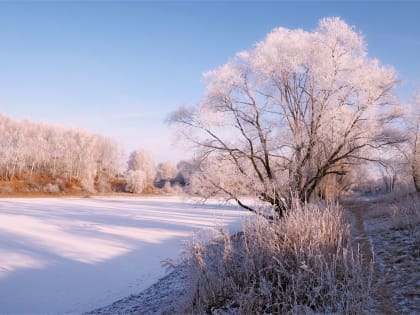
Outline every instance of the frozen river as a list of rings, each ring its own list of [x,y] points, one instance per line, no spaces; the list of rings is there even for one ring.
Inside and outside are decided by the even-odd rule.
[[[179,257],[185,243],[197,230],[223,225],[228,227],[231,231],[240,229],[241,217],[248,216],[247,212],[235,206],[223,205],[213,202],[202,205],[176,197],[159,197],[141,198],[119,197],[94,197],[90,198],[62,198],[0,199],[0,314],[50,314],[81,313],[113,302],[118,299],[145,289],[165,274],[165,269],[160,262],[167,258],[175,259]]]

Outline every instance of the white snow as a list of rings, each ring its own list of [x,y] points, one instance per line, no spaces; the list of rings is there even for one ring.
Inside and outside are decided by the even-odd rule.
[[[232,231],[240,229],[242,217],[250,214],[234,205],[222,205],[214,201],[201,205],[191,200],[185,201],[177,197],[157,197],[141,198],[119,197],[96,197],[92,198],[39,198],[23,199],[9,198],[0,200],[0,314],[58,314],[81,313],[106,305],[132,294],[139,293],[165,275],[165,269],[160,262],[168,258],[177,259],[184,247],[184,242],[200,229],[226,226]]]

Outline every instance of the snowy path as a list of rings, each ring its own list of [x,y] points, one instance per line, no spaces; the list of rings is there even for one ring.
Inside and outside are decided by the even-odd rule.
[[[241,217],[249,214],[233,206],[221,206],[214,202],[202,206],[191,201],[187,202],[175,197],[125,198],[120,197],[104,198],[94,198],[78,198],[0,199],[0,314],[50,314],[79,313],[91,310],[147,288],[166,273],[160,262],[167,258],[178,258],[183,247],[183,241],[190,239],[194,231],[223,224],[233,230],[240,228]]]

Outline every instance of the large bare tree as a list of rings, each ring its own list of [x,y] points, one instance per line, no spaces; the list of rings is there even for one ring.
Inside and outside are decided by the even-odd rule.
[[[311,32],[278,28],[248,51],[240,52],[229,62],[205,75],[208,83],[205,95],[199,104],[192,108],[181,108],[170,116],[170,120],[188,141],[195,146],[197,154],[202,160],[201,186],[215,193],[223,193],[251,211],[256,211],[241,199],[242,195],[253,192],[261,199],[270,203],[280,216],[289,206],[293,196],[308,201],[325,178],[331,175],[343,176],[358,162],[376,159],[371,151],[397,143],[401,140],[393,129],[394,120],[399,117],[395,100],[391,92],[397,80],[393,68],[381,66],[379,60],[368,58],[366,45],[361,35],[339,18],[325,18],[320,21],[317,29]]]

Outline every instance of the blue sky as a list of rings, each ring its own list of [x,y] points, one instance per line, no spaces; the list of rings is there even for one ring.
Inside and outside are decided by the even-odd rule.
[[[157,161],[170,160],[174,161],[186,155],[184,151],[171,147],[170,129],[164,122],[167,115],[181,105],[192,105],[199,101],[204,91],[202,73],[221,65],[237,52],[249,48],[276,27],[315,29],[318,19],[328,16],[339,16],[362,32],[368,42],[369,55],[397,68],[401,82],[398,93],[402,99],[407,100],[415,87],[420,87],[420,1],[352,1],[238,2],[68,2],[55,2],[0,2],[0,111],[16,119],[28,118],[32,120],[83,128],[112,137],[122,142],[128,151],[140,147],[154,151]]]

